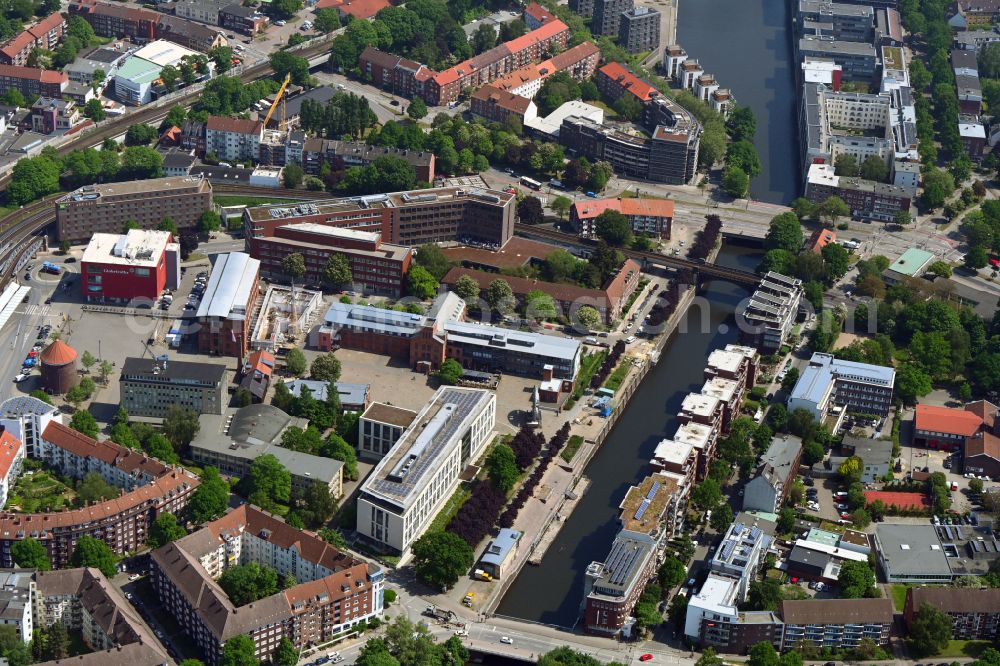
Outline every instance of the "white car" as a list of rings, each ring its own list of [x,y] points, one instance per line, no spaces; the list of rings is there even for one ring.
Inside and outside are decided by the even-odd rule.
[[[500,642],[504,644],[512,645],[513,644],[513,640],[509,637],[505,636],[500,637]]]
[[[635,342],[636,340],[636,336],[632,335],[625,339],[626,344],[631,344]]]
[[[16,383],[23,381],[28,378],[29,375],[26,373],[20,373],[15,376],[15,377],[13,381]]]
[[[128,578],[129,581],[133,581],[133,582],[139,579],[141,575],[137,574],[130,574]]]
[[[454,635],[460,637],[468,637],[469,633],[468,631],[463,629],[464,630],[455,630]]]
[[[275,20],[275,25],[279,26],[283,26],[286,25],[287,22],[284,20],[277,20],[276,22]]]

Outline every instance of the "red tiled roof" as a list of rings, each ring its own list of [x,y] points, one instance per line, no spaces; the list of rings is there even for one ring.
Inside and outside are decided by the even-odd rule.
[[[653,86],[642,80],[618,62],[613,62],[607,64],[598,70],[600,72],[634,95],[642,102],[649,102],[658,92]]]
[[[263,126],[261,122],[256,120],[240,119],[221,116],[209,116],[206,126],[208,130],[245,134],[259,134]]]
[[[818,229],[812,236],[810,240],[810,248],[812,252],[819,253],[822,249],[822,248],[836,240],[836,233],[830,229]]]
[[[500,89],[491,85],[485,85],[475,92],[472,98],[483,102],[493,104],[499,107],[523,116],[526,112],[532,103],[530,99],[516,95]]]
[[[273,372],[275,360],[273,355],[263,350],[259,350],[252,353],[249,357],[248,364],[251,370],[270,376]]]
[[[34,43],[35,37],[27,31],[23,31],[14,37],[0,49],[1,52],[11,58],[15,57],[29,45]]]
[[[8,431],[3,431],[0,435],[0,479],[6,479],[10,471],[12,464],[21,448],[22,444],[20,440]]]
[[[979,416],[986,428],[991,430],[994,428],[996,419],[1000,408],[993,404],[985,400],[980,400],[966,405],[965,410]]]
[[[330,8],[334,8],[341,12],[352,16],[359,19],[370,19],[383,9],[392,5],[388,0],[320,0],[316,5],[316,9]]]
[[[54,12],[31,27],[26,30],[37,38],[41,38],[53,29],[66,21],[59,12]]]
[[[36,80],[42,83],[61,83],[68,82],[68,77],[65,73],[34,68],[10,65],[0,65],[0,76],[22,79],[29,79]]]
[[[964,456],[967,461],[970,457],[985,456],[1000,462],[1000,438],[988,432],[980,432],[966,439]]]
[[[919,431],[937,432],[954,435],[968,437],[976,433],[982,425],[983,419],[978,415],[965,409],[958,409],[922,404],[918,404],[915,411],[915,428]]]
[[[573,206],[577,219],[585,220],[595,218],[607,210],[614,210],[626,215],[634,215],[668,217],[673,217],[674,211],[674,204],[673,200],[657,199],[647,199],[629,198],[625,199],[607,198],[608,199],[583,200],[575,202]]]
[[[170,468],[156,460],[140,453],[121,446],[109,440],[99,441],[91,438],[56,421],[51,421],[41,435],[43,439],[80,458],[89,457],[99,460],[128,473],[140,471],[153,477],[159,477],[168,473]]]
[[[533,2],[524,9],[524,14],[530,16],[540,23],[544,24],[545,22],[556,19],[555,14],[553,14],[536,2]]]
[[[548,62],[557,70],[565,69],[594,55],[600,53],[600,49],[592,42],[587,41],[566,50],[552,57]]]
[[[906,492],[874,491],[865,491],[864,494],[867,505],[880,499],[887,507],[894,506],[898,508],[914,508],[918,509],[929,508],[931,507],[928,497],[924,493]]]
[[[568,31],[568,25],[557,19],[543,25],[538,28],[510,41],[505,43],[512,53],[516,53],[527,48],[540,41],[546,41],[553,38],[564,31]]]
[[[42,363],[47,365],[62,366],[74,362],[77,357],[77,352],[67,344],[61,340],[56,340],[40,353],[40,358]]]

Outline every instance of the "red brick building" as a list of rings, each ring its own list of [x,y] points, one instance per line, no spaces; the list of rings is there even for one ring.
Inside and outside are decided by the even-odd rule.
[[[595,222],[597,217],[608,209],[622,213],[629,222],[634,233],[641,233],[653,238],[670,239],[672,220],[674,213],[674,202],[670,200],[629,198],[625,199],[589,199],[577,201],[570,208],[570,221],[581,237],[590,238],[595,236]]]
[[[525,120],[531,120],[537,117],[537,109],[535,105],[530,99],[502,90],[491,85],[487,85],[482,87],[473,94],[470,104],[472,113],[482,117],[489,121],[504,124],[513,117],[523,124]]]
[[[166,288],[175,289],[179,283],[180,273],[180,249],[169,232],[132,229],[125,234],[93,234],[81,260],[81,284],[82,296],[89,302],[129,302],[135,299],[143,299],[149,302],[156,301]]]
[[[623,65],[617,62],[611,62],[597,70],[595,77],[595,83],[600,91],[609,98],[615,101],[627,93],[632,94],[641,104],[646,104],[659,95],[658,91],[650,84],[641,79]]]
[[[33,49],[38,48],[48,50],[54,50],[62,36],[66,25],[65,20],[59,12],[55,12],[17,35],[0,48],[0,64],[25,66]]]
[[[162,15],[151,10],[123,5],[100,2],[96,0],[77,0],[69,4],[69,13],[83,16],[91,25],[97,35],[113,37],[127,37],[136,42],[143,43],[157,38],[157,24]]]
[[[281,260],[290,253],[299,253],[305,257],[306,271],[305,281],[310,284],[324,283],[324,270],[331,256],[341,254],[347,257],[351,268],[353,289],[397,298],[403,294],[405,278],[412,260],[412,250],[406,247],[381,243],[381,233],[358,231],[312,223],[298,223],[275,227],[273,236],[257,236],[248,241],[251,256],[260,260],[262,273],[266,276],[282,276]]]
[[[198,325],[197,338],[199,352],[227,356],[233,356],[242,359],[248,354],[249,342],[259,294],[259,282],[260,262],[244,253],[233,252],[219,255],[214,266],[196,316]]]
[[[616,274],[610,279],[603,289],[590,289],[569,284],[548,282],[526,278],[522,278],[457,267],[451,269],[442,280],[443,285],[452,287],[464,276],[472,277],[479,285],[481,292],[486,291],[494,280],[503,278],[510,286],[515,296],[521,303],[531,291],[539,290],[551,296],[558,310],[564,315],[575,312],[577,308],[584,306],[595,307],[607,323],[621,317],[629,297],[638,286],[641,268],[635,261],[627,258]]]
[[[61,100],[63,90],[68,82],[68,77],[65,73],[56,71],[12,65],[0,65],[0,90],[18,89],[25,97],[49,97]]]
[[[528,30],[534,30],[551,21],[558,20],[554,14],[536,2],[533,2],[526,6],[523,12],[523,18]]]

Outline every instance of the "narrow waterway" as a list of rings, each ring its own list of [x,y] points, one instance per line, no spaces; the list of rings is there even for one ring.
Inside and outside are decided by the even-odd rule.
[[[697,306],[689,310],[681,328],[666,347],[659,363],[647,376],[642,386],[632,399],[613,432],[591,461],[585,472],[592,484],[546,554],[539,567],[526,566],[499,606],[498,614],[567,627],[572,626],[577,619],[582,598],[583,575],[588,563],[604,559],[618,529],[618,506],[629,487],[649,474],[648,462],[658,442],[676,429],[676,413],[685,395],[702,387],[705,362],[710,351],[737,339],[732,320],[735,307],[748,294],[743,287],[716,280],[708,284],[702,295],[712,305],[704,315]],[[753,270],[761,258],[757,251],[731,246],[723,249],[717,261],[721,265]],[[701,325],[703,319],[710,323],[704,331]]]
[[[721,87],[731,89],[738,103],[753,109],[757,122],[755,144],[761,160],[762,172],[751,184],[751,196],[755,199],[772,203],[789,204],[798,194],[801,179],[798,153],[797,110],[798,92],[795,87],[794,77],[789,4],[787,0],[679,0],[677,40],[691,58],[697,59],[707,73],[713,74]]]

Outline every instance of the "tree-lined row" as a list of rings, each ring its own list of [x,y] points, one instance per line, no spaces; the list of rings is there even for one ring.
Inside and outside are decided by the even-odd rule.
[[[706,225],[697,232],[694,240],[688,254],[689,258],[696,261],[707,259],[707,258],[718,243],[721,232],[722,226],[721,218],[717,215],[706,215]]]
[[[534,493],[549,465],[568,441],[570,428],[570,424],[566,422],[549,441],[548,446],[542,454],[536,467],[522,484],[517,493],[500,516],[498,523],[501,528],[508,528],[512,527],[517,516],[528,500]]]
[[[619,340],[604,359],[603,363],[591,379],[590,387],[595,390],[600,388],[617,366],[620,359],[626,348],[624,341]]]

